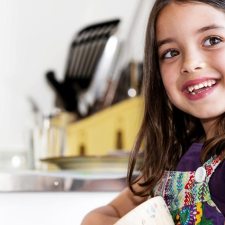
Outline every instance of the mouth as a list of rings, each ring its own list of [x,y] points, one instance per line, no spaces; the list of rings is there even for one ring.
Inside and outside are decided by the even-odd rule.
[[[211,80],[206,80],[202,82],[195,84],[186,86],[185,91],[185,92],[189,94],[194,95],[201,93],[208,90],[214,86],[215,84],[216,86],[217,81],[213,79],[209,79]]]
[[[218,79],[208,78],[203,78],[199,79],[191,80],[185,83],[182,88],[182,91],[186,97],[190,100],[199,100],[207,96],[212,93],[219,82],[219,80]]]

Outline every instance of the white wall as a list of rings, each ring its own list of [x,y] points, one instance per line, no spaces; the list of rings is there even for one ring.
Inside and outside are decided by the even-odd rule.
[[[118,17],[122,19],[122,24],[120,36],[124,41],[131,37],[125,46],[127,50],[124,56],[124,62],[132,58],[142,60],[144,32],[146,19],[152,4],[153,0],[71,0],[0,0],[0,70],[0,151],[20,151],[24,149],[24,135],[32,121],[31,108],[27,99],[31,96],[38,105],[44,114],[50,113],[53,107],[54,93],[47,84],[44,77],[45,72],[49,69],[54,69],[59,79],[62,79],[64,75],[64,68],[68,51],[69,45],[74,35],[78,30],[91,23],[113,18]],[[137,13],[138,8],[142,11]]]

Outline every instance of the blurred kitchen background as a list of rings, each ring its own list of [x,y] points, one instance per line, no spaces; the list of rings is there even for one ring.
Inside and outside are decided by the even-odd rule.
[[[129,154],[135,139],[141,119],[142,106],[141,91],[143,54],[146,23],[154,0],[30,0],[0,0],[0,25],[1,29],[0,42],[0,128],[0,209],[3,215],[2,221],[7,225],[15,223],[19,225],[34,224],[80,224],[81,219],[86,212],[95,207],[106,203],[120,191],[126,184],[125,178]],[[40,217],[34,220],[37,210]]]

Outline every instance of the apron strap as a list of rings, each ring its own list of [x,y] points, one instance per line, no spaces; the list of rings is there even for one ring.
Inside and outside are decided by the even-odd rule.
[[[224,158],[223,159],[222,154],[218,155],[220,156],[216,155],[215,155],[212,157],[207,161],[203,164],[204,169],[205,167],[207,177],[206,178],[206,182],[210,182],[209,181],[212,175],[215,171],[216,169],[223,160]]]

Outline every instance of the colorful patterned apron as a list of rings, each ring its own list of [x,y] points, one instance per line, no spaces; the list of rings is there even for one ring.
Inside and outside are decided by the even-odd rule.
[[[225,218],[216,206],[214,202],[212,201],[208,185],[210,178],[217,167],[222,160],[219,156],[215,156],[211,158],[195,171],[182,172],[178,171],[167,171],[162,178],[162,181],[156,187],[154,191],[155,195],[156,196],[160,195],[164,198],[167,204],[172,215],[174,221],[176,225],[198,225],[202,224],[207,225],[225,225]]]

